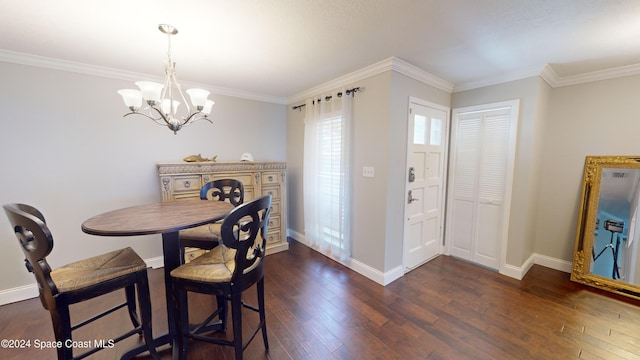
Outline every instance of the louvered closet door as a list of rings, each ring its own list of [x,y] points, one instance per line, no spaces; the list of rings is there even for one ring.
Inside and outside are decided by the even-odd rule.
[[[449,204],[450,208],[447,229],[451,255],[463,258],[485,266],[498,269],[500,265],[500,257],[503,229],[506,181],[507,177],[511,128],[511,108],[493,110],[480,112],[460,113],[455,116],[452,131],[452,167]]]

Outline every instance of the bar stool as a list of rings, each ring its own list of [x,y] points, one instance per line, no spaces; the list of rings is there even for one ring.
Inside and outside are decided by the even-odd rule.
[[[242,182],[236,179],[218,179],[207,183],[203,185],[200,191],[200,197],[202,200],[229,201],[234,207],[240,205],[244,202],[244,187]],[[220,223],[214,223],[193,228],[181,230],[179,234],[180,238],[180,246],[183,253],[185,247],[192,247],[202,249],[209,250],[217,246],[220,240]]]
[[[72,343],[72,332],[126,306],[134,328],[112,340],[116,343],[135,334],[142,334],[151,356],[155,359],[160,359],[153,344],[151,313],[151,306],[146,263],[129,247],[68,264],[54,270],[50,268],[46,258],[51,252],[54,244],[52,235],[41,212],[32,206],[21,204],[8,204],[3,207],[17,237],[25,257],[25,265],[28,271],[34,274],[38,285],[40,299],[43,307],[49,311],[54,329],[55,338],[62,346],[57,348],[58,359],[81,359],[105,348],[97,346],[75,357],[73,355],[73,347],[66,345]],[[126,301],[77,324],[71,324],[69,306],[86,300],[116,291],[124,288]],[[139,317],[136,307],[136,289],[140,311]]]
[[[266,235],[271,204],[271,195],[267,195],[234,208],[225,218],[221,226],[221,244],[210,251],[175,269],[171,273],[174,295],[176,302],[176,327],[179,332],[176,343],[181,360],[187,356],[187,342],[189,338],[216,344],[234,347],[236,360],[242,359],[243,350],[261,329],[266,352],[268,347],[264,300],[264,263]],[[197,327],[190,328],[188,318],[188,305],[186,293],[190,291],[198,293],[214,295],[225,300],[222,305]],[[226,301],[231,303],[233,334],[233,340],[221,339],[202,335],[203,331],[216,316],[220,316],[222,330],[226,330]],[[258,312],[259,322],[246,342],[243,342],[242,331],[242,308]],[[243,292],[255,284],[257,292],[257,307],[243,302],[241,296]]]

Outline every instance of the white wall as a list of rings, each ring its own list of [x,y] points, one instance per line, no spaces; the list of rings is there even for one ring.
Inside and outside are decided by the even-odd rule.
[[[537,215],[535,244],[537,253],[568,261],[572,261],[576,231],[585,157],[589,155],[629,155],[636,156],[640,154],[640,120],[638,102],[640,95],[640,75],[620,78],[563,87],[553,89],[550,101],[549,114],[545,136],[543,164],[541,171],[541,187],[538,195],[540,204]]]
[[[80,229],[82,221],[99,213],[122,207],[161,201],[159,182],[155,162],[181,160],[184,156],[200,153],[205,157],[218,156],[218,161],[237,161],[243,152],[252,152],[256,160],[286,161],[286,105],[212,94],[211,98],[216,102],[212,115],[214,125],[202,121],[182,130],[176,134],[139,116],[121,117],[127,110],[115,90],[132,86],[131,82],[74,73],[0,62],[0,108],[2,112],[2,128],[0,132],[0,162],[2,169],[0,180],[0,204],[19,202],[31,204],[43,212],[54,236],[55,246],[49,260],[53,267],[120,247],[131,246],[145,259],[161,256],[161,235],[123,238],[86,235]],[[34,279],[24,268],[23,257],[6,217],[2,214],[0,218],[0,274],[0,298],[5,290],[34,283]]]

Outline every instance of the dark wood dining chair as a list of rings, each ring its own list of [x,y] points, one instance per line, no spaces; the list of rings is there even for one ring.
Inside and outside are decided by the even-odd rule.
[[[41,212],[32,206],[21,204],[7,204],[3,207],[24,254],[27,270],[35,275],[38,286],[40,299],[43,307],[49,311],[53,326],[56,342],[63,345],[57,348],[58,359],[81,359],[110,346],[102,347],[98,345],[74,357],[73,353],[72,332],[88,324],[120,309],[126,307],[133,326],[131,330],[113,339],[114,344],[135,334],[141,334],[153,359],[159,358],[153,343],[151,313],[151,306],[146,263],[129,247],[75,262],[52,270],[46,260],[53,248],[53,237]],[[70,305],[100,296],[123,288],[126,301],[77,324],[72,324],[70,318]],[[140,317],[136,307],[136,289],[140,311]]]
[[[229,201],[234,207],[240,205],[244,202],[244,187],[242,182],[236,179],[219,179],[207,183],[203,185],[200,191],[200,197],[202,200]],[[191,247],[209,250],[217,246],[220,240],[220,223],[214,223],[193,228],[181,230],[179,234],[180,238],[180,245],[183,252],[185,247]]]
[[[271,204],[271,195],[267,195],[234,208],[224,219],[221,226],[221,244],[210,251],[175,269],[171,273],[173,285],[173,296],[176,304],[175,321],[178,332],[176,344],[180,359],[186,358],[189,338],[221,345],[234,346],[236,360],[242,359],[243,351],[261,329],[266,352],[268,348],[264,295],[264,264],[266,236]],[[209,294],[225,299],[224,305],[219,307],[203,323],[190,328],[188,312],[187,292]],[[227,302],[230,302],[233,328],[233,339],[229,340],[204,335],[204,330],[218,315],[222,331],[226,330]],[[259,313],[259,322],[245,343],[243,342],[242,317],[243,308]],[[242,292],[256,284],[257,300],[257,307],[242,301]]]

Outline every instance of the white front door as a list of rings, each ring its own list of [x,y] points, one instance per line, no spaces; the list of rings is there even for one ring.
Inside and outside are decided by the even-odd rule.
[[[411,98],[409,109],[408,140],[406,175],[405,210],[406,219],[404,233],[404,256],[403,261],[406,272],[424,263],[441,253],[443,236],[445,177],[449,117],[449,109],[438,105]]]

